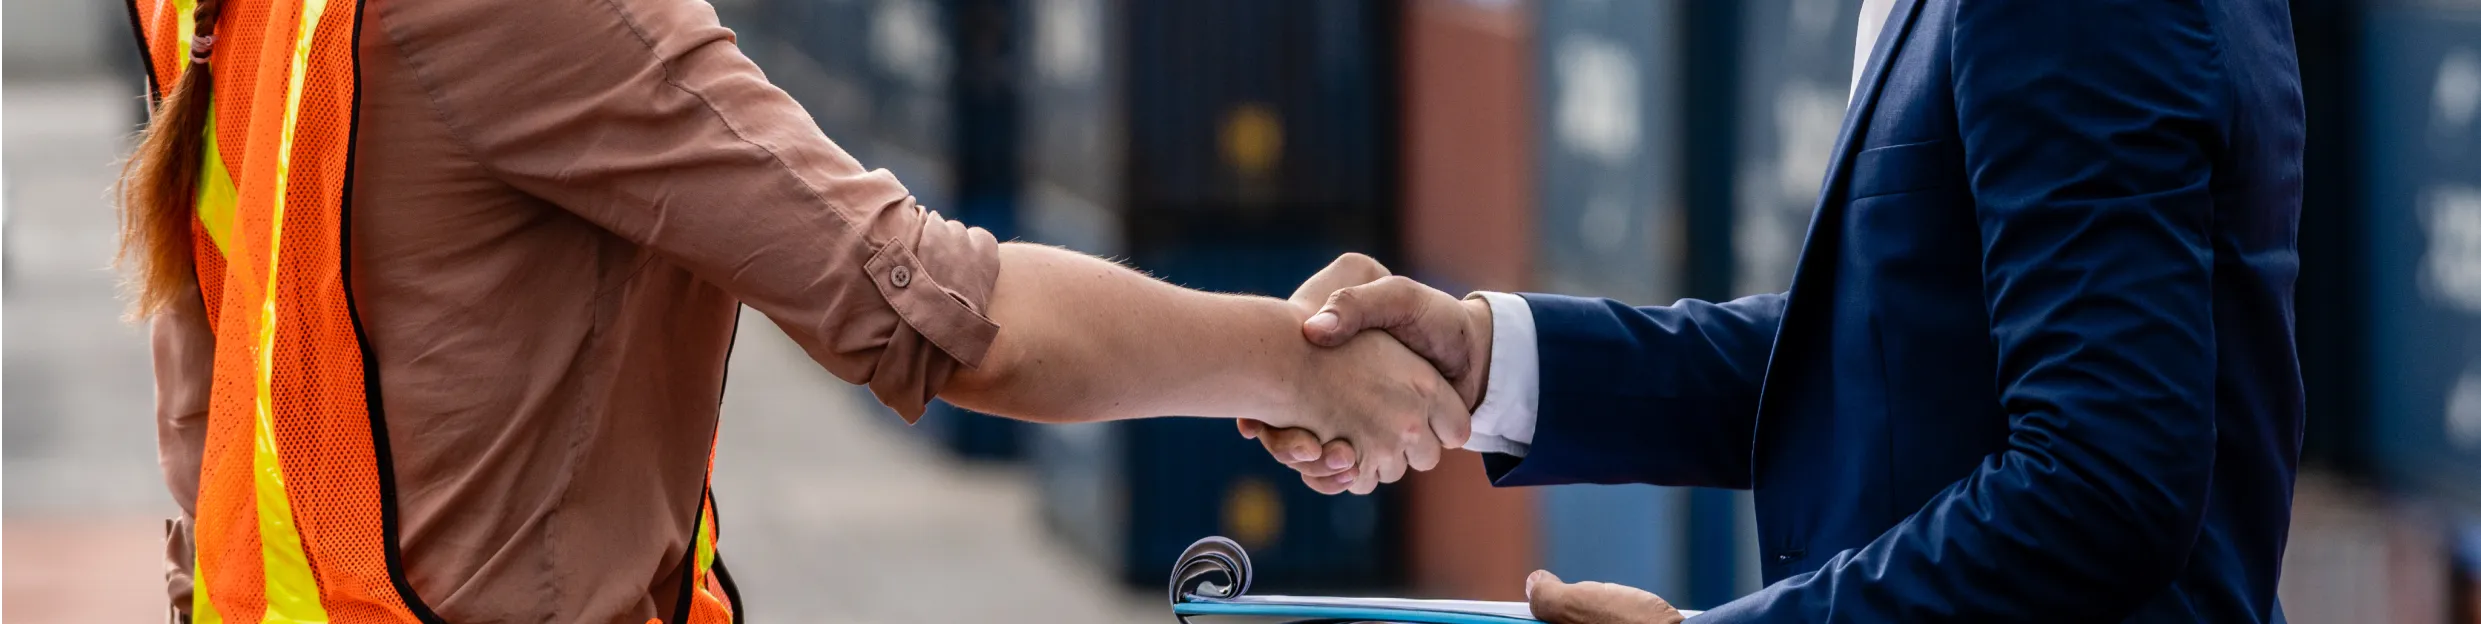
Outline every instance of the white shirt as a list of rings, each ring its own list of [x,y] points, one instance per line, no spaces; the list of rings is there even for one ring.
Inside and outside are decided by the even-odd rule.
[[[1539,405],[1540,369],[1535,327],[1530,307],[1521,297],[1507,293],[1479,292],[1492,311],[1493,334],[1490,370],[1483,401],[1472,413],[1472,436],[1464,449],[1521,456],[1527,455],[1535,432]],[[1850,96],[1856,89],[1895,0],[1861,0],[1860,23],[1856,33]]]

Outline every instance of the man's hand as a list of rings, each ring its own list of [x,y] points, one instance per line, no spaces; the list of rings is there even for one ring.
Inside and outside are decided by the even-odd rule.
[[[1551,624],[1676,624],[1684,621],[1684,616],[1665,600],[1651,593],[1627,586],[1598,582],[1565,583],[1549,572],[1537,570],[1526,579],[1526,591],[1531,610],[1536,618]]]
[[[1304,474],[1304,481],[1321,493],[1334,494],[1346,491],[1367,494],[1379,484],[1398,480],[1406,468],[1425,471],[1435,466],[1440,448],[1460,447],[1469,435],[1469,412],[1431,365],[1414,354],[1385,336],[1364,336],[1331,351],[1340,356],[1333,361],[1348,368],[1332,374],[1342,376],[1378,374],[1393,377],[1378,384],[1409,383],[1416,393],[1446,402],[1446,407],[1432,407],[1426,435],[1395,450],[1379,451],[1365,441],[1375,439],[1397,440],[1405,436],[1376,438],[1348,433],[1325,438],[1305,428],[1273,428],[1257,420],[1238,419],[1238,426],[1244,437],[1258,438],[1265,431],[1281,432],[1277,437],[1263,438],[1271,455]],[[1335,291],[1388,276],[1387,268],[1365,255],[1348,252],[1307,280],[1288,300],[1307,317]],[[1346,394],[1367,393],[1371,383],[1344,381],[1341,377],[1323,387]],[[1340,418],[1362,417],[1361,422],[1372,424],[1390,420],[1375,412],[1366,414],[1338,414]],[[1373,461],[1362,462],[1362,451],[1346,440],[1361,441]],[[1396,370],[1400,366],[1417,370]]]
[[[1299,368],[1292,406],[1285,413],[1296,414],[1297,431],[1316,449],[1321,431],[1325,438],[1356,449],[1358,462],[1331,477],[1356,494],[1368,494],[1379,484],[1397,481],[1409,471],[1434,469],[1443,452],[1441,437],[1458,435],[1441,432],[1441,427],[1465,427],[1471,418],[1452,389],[1428,362],[1385,335],[1375,333],[1352,338],[1336,348],[1314,349]],[[1462,445],[1460,435],[1447,445]]]
[[[1492,332],[1491,317],[1487,303],[1478,299],[1463,300],[1403,276],[1383,276],[1366,283],[1340,288],[1328,295],[1323,306],[1304,323],[1304,336],[1320,346],[1337,346],[1366,329],[1382,330],[1428,360],[1454,385],[1469,410],[1478,405],[1486,388]]]
[[[1480,301],[1462,302],[1444,293],[1401,277],[1391,277],[1386,268],[1367,256],[1347,253],[1309,279],[1289,299],[1304,310],[1320,310],[1304,328],[1304,337],[1324,346],[1352,340],[1365,328],[1381,328],[1436,366],[1454,387],[1467,410],[1451,422],[1433,422],[1439,440],[1447,447],[1461,447],[1470,434],[1469,410],[1478,403],[1487,373],[1490,332],[1488,307]],[[1243,436],[1261,440],[1271,455],[1303,474],[1305,484],[1317,491],[1332,494],[1350,489],[1360,493],[1375,485],[1363,481],[1356,487],[1358,450],[1342,439],[1324,441],[1312,431],[1271,427],[1246,419],[1237,422]]]

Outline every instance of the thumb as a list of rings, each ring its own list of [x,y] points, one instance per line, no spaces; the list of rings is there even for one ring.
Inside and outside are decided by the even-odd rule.
[[[1401,276],[1390,276],[1369,283],[1338,289],[1329,295],[1325,304],[1303,324],[1304,334],[1312,343],[1324,346],[1338,346],[1364,329],[1393,327],[1405,324],[1418,315],[1421,305],[1419,284]]]
[[[1525,591],[1531,611],[1536,619],[1559,624],[1573,624],[1576,620],[1577,611],[1573,595],[1574,586],[1562,582],[1560,578],[1546,570],[1536,570],[1526,578]]]
[[[1546,571],[1536,571],[1528,580],[1529,607],[1536,619],[1553,624],[1680,624],[1684,619],[1679,611],[1660,597],[1636,588],[1599,582],[1566,583]]]

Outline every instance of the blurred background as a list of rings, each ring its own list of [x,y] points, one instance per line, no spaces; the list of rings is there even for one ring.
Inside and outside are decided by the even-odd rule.
[[[863,163],[892,170],[929,206],[1000,235],[1114,256],[1188,287],[1281,295],[1338,253],[1359,250],[1446,290],[1543,290],[1659,304],[1681,297],[1724,298],[1784,288],[1845,106],[1858,0],[715,0],[745,52]],[[1687,607],[1709,607],[1757,587],[1749,501],[1744,493],[1651,487],[1487,488],[1472,454],[1371,497],[1318,497],[1223,421],[1171,420],[1037,429],[943,407],[912,428],[813,366],[769,324],[752,319],[735,353],[715,489],[730,511],[722,546],[761,620],[849,622],[1167,622],[1159,588],[1170,560],[1195,537],[1222,533],[1249,546],[1268,590],[1518,599],[1528,570],[1639,585]],[[2312,125],[2298,320],[2312,413],[2282,591],[2293,622],[2481,622],[2481,0],[2294,0],[2293,7]],[[118,319],[107,186],[142,114],[135,51],[118,1],[6,0],[4,71],[5,387],[5,598],[6,621],[144,622],[161,618],[161,519],[172,510],[153,459],[150,371],[143,331]]]

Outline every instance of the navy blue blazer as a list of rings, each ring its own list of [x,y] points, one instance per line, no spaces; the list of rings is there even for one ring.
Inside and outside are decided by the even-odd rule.
[[[1490,461],[1496,484],[1641,483],[1753,488],[1767,588],[1703,615],[1699,622],[1827,622],[2040,621],[2281,622],[2276,590],[2305,408],[2292,320],[2305,127],[2290,20],[2283,0],[1898,0],[1849,110],[1789,293],[1638,309],[1608,300],[1529,294],[1540,354],[1539,416],[1528,456]]]

